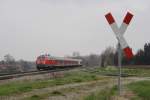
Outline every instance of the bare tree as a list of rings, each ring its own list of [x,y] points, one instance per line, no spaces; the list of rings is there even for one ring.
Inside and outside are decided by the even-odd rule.
[[[21,59],[21,60],[18,61],[18,63],[21,67],[21,71],[25,71],[24,72],[33,70],[37,69],[35,67],[35,63],[34,62],[26,61]]]
[[[113,47],[110,47],[106,48],[106,49],[101,55],[101,66],[104,67],[108,65],[114,65],[114,61],[115,49]]]
[[[7,73],[19,72],[20,70],[20,66],[16,64],[18,63],[16,62],[14,57],[9,54],[7,54],[4,56],[4,60],[2,66],[3,64],[4,70],[3,71]]]
[[[73,52],[72,56],[75,57],[79,57],[80,55],[80,53],[78,52]]]
[[[9,54],[6,54],[4,57],[4,61],[9,64],[10,63],[15,63],[15,61],[14,57]]]

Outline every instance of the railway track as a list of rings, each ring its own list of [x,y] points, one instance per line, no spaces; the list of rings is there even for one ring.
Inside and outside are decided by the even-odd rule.
[[[68,68],[58,69],[49,70],[39,71],[33,71],[27,72],[13,73],[10,74],[6,73],[0,74],[0,80],[5,80],[19,77],[33,75],[43,74],[55,72],[64,71],[70,70],[76,68],[80,68],[84,71],[86,72],[97,73],[95,71],[90,68],[82,67],[75,67],[71,68],[67,67]],[[101,75],[110,76],[116,76],[119,74],[114,74],[108,73],[110,74],[106,73],[108,74],[103,74]],[[125,77],[129,76],[133,76],[135,75],[130,75],[124,74],[121,76]],[[143,68],[143,66],[138,66],[138,68],[142,68],[141,67]],[[150,66],[147,67],[146,65],[146,68],[150,68]],[[135,67],[132,67],[133,70]],[[126,66],[125,68],[127,68]]]
[[[73,69],[74,68],[64,68],[62,69],[56,69],[50,70],[36,71],[24,72],[20,73],[6,74],[4,74],[0,75],[0,80],[5,80],[19,77],[33,75],[44,74],[49,73],[63,71],[65,71]]]

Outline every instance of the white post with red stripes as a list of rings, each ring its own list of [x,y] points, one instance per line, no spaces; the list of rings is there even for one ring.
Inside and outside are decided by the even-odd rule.
[[[122,24],[121,25],[119,29],[111,13],[106,14],[105,16],[112,29],[115,34],[116,37],[118,41],[118,60],[119,74],[118,81],[119,95],[121,95],[121,60],[122,56],[121,49],[121,47],[124,52],[127,59],[131,59],[133,56],[132,50],[133,49],[129,48],[128,44],[123,36],[123,35],[125,32],[133,16],[132,14],[128,12],[125,17]]]

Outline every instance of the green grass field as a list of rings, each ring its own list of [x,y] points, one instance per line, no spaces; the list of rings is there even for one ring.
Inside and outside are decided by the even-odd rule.
[[[111,97],[116,94],[117,90],[117,86],[114,86],[114,87],[110,89],[111,88],[106,88],[102,90],[95,93],[92,93],[84,98],[84,100],[111,100]]]
[[[150,100],[150,81],[139,81],[141,82],[136,82],[128,84],[127,87],[137,95],[136,99],[139,97],[143,99],[141,100]],[[134,99],[134,98],[133,97],[133,99]]]
[[[114,67],[100,68],[96,67],[98,68],[88,69],[82,69],[77,71],[73,71],[64,73],[64,76],[60,78],[56,78],[43,80],[29,81],[20,81],[12,82],[5,84],[1,84],[0,87],[0,96],[7,96],[19,94],[31,91],[35,89],[47,88],[48,87],[53,87],[55,86],[68,84],[75,83],[87,82],[97,80],[107,80],[107,78],[101,75],[114,74],[118,74],[118,69]],[[142,82],[140,83],[131,83],[128,87],[133,91],[139,96],[144,98],[145,97],[150,99],[150,97],[148,93],[144,93],[147,92],[149,92],[150,94],[150,89],[148,85],[150,82]],[[150,70],[148,69],[131,69],[123,68],[123,73],[131,75],[134,75],[140,77],[149,77],[150,75]],[[114,89],[110,90],[109,89],[107,90],[101,91],[97,93],[92,94],[86,97],[85,100],[99,100],[93,98],[105,98],[100,100],[107,100],[106,96],[107,97],[109,97],[114,93]],[[30,99],[36,99],[41,98],[41,97],[35,95]],[[143,84],[143,86],[147,86],[149,88],[145,88],[137,84]],[[138,92],[141,91],[142,91],[142,93]],[[59,93],[55,93],[53,94],[57,94]],[[133,87],[136,86],[138,87]],[[132,85],[133,84],[135,85]]]
[[[65,73],[64,76],[65,77],[52,79],[47,80],[43,80],[31,81],[15,82],[8,83],[6,84],[0,85],[0,96],[9,95],[20,93],[28,92],[34,90],[32,89],[37,89],[49,87],[53,87],[54,86],[67,84],[72,83],[76,83],[90,81],[97,80],[101,79],[101,80],[105,78],[102,78],[94,74],[93,74],[86,72],[79,71],[77,72],[73,72]]]
[[[59,95],[64,96],[65,96],[62,92],[58,91],[54,90],[56,91],[50,92],[52,93],[48,93],[37,95],[33,95],[30,97],[25,98],[22,100],[42,100],[50,96],[61,96]]]
[[[132,98],[132,100],[150,100],[150,81],[141,81],[139,82],[131,83],[127,85],[127,88],[133,92],[135,93],[135,97]],[[113,88],[109,89],[105,89],[101,91],[94,93],[92,93],[84,98],[84,100],[111,100],[111,97],[114,95],[118,95],[116,94],[117,92],[117,88]],[[125,74],[131,75],[139,77],[150,77],[150,69],[138,69],[140,68],[136,69],[135,68],[133,69],[123,68],[122,71]],[[108,67],[106,68],[99,68],[99,70],[93,70],[93,73],[98,73],[104,75],[114,75],[118,74],[118,69],[113,67]]]
[[[133,76],[139,76],[146,77],[150,77],[150,69],[144,69],[136,68],[138,69],[133,68],[135,69],[130,69],[122,67],[122,73],[125,74]],[[97,68],[97,70],[93,70],[93,73],[98,73],[104,75],[117,75],[118,73],[118,69],[116,67],[110,66],[106,68]]]
[[[129,90],[133,92],[134,96],[132,97],[128,97],[129,100],[150,100],[150,81],[140,81],[138,82],[134,82],[126,85],[125,87],[129,89]],[[116,86],[110,89],[105,89],[101,91],[93,93],[92,93],[84,98],[84,100],[113,100],[112,97],[116,95],[117,95],[117,91],[118,91]]]

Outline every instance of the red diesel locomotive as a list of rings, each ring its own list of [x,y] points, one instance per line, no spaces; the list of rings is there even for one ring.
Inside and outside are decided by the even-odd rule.
[[[70,67],[81,66],[81,59],[74,59],[70,58],[58,57],[53,57],[49,55],[42,55],[38,57],[37,56],[36,65],[37,69],[39,70],[46,69],[50,69],[64,67]]]

